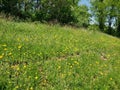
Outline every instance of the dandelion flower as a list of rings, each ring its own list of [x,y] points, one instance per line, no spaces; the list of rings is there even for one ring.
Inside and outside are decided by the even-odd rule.
[[[112,78],[109,79],[112,80]]]
[[[20,45],[19,44],[18,49],[21,49],[22,46]]]
[[[100,72],[101,75],[103,75],[103,72]]]
[[[20,41],[20,38],[17,38],[17,41]]]
[[[2,46],[6,47],[8,45],[4,44]]]
[[[0,55],[0,59],[4,58],[3,57],[3,55]]]
[[[35,78],[36,79],[38,79],[37,75]]]
[[[8,50],[6,49],[8,48],[4,48],[4,51]]]
[[[20,69],[18,66],[17,70],[19,71]]]
[[[18,86],[15,87],[16,89],[20,87]]]
[[[8,56],[12,55],[11,51],[8,55],[10,55]]]
[[[33,87],[31,87],[30,90],[33,90]]]
[[[28,66],[24,65],[24,69],[25,68]]]

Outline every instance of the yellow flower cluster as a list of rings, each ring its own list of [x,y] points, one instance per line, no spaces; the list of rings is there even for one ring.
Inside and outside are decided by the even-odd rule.
[[[3,55],[0,55],[0,59],[4,58],[3,57]]]

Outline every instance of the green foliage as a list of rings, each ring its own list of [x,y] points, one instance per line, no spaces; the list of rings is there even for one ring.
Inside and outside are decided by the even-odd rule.
[[[56,23],[67,24],[71,24],[71,23],[75,25],[87,27],[89,24],[89,19],[88,8],[85,6],[78,6],[78,2],[79,4],[80,0],[2,0],[0,4],[1,6],[1,11],[2,11],[9,15],[9,14],[19,17],[19,18],[24,20],[31,19],[31,21],[35,21],[48,22],[52,22],[56,21]],[[84,16],[84,20],[83,18]]]
[[[99,31],[99,29],[98,25],[90,25],[88,28],[88,30],[93,31]]]
[[[92,1],[91,2],[92,6],[91,9],[92,13],[99,25],[100,30],[103,31],[104,31],[105,21],[106,16],[105,18],[106,13],[105,4],[103,1],[104,0],[94,0]]]
[[[117,33],[116,34],[118,37],[120,34],[120,26],[119,22],[120,18],[119,20],[120,16],[120,0],[92,0],[91,2],[92,6],[91,10],[93,15],[96,19],[97,23],[98,22],[100,30],[109,34],[115,35],[113,34]],[[107,26],[107,30],[106,28]]]
[[[74,9],[76,11],[74,11],[76,18],[78,21],[78,25],[82,27],[88,27],[89,25],[89,20],[90,14],[88,12],[88,7],[84,5],[80,5],[82,6],[79,6]]]
[[[120,40],[117,38],[95,31],[96,32],[77,29],[69,28],[70,27],[50,26],[46,25],[37,23],[26,23],[20,22],[22,23],[11,22],[4,20],[0,19],[0,89],[3,90],[41,90],[39,89],[46,90],[66,90],[64,89],[71,90],[69,89],[76,90],[80,89],[85,90],[93,90],[91,89],[100,90],[120,90],[120,61],[119,63],[120,57],[119,58],[120,50]]]

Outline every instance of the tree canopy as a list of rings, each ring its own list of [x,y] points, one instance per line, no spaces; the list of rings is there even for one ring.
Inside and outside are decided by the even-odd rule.
[[[91,3],[92,4],[91,8],[92,14],[96,19],[97,23],[98,21],[99,28],[101,31],[106,32],[109,34],[114,34],[118,36],[120,36],[120,0],[92,0]]]

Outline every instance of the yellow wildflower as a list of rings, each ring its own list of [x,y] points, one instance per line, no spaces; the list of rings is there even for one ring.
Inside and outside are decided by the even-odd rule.
[[[103,75],[103,72],[100,72],[101,75]]]
[[[4,58],[3,57],[3,55],[0,55],[0,59]]]
[[[71,65],[70,67],[72,68],[74,66]]]
[[[18,86],[15,87],[16,89],[20,87]]]
[[[36,79],[38,79],[37,75],[35,78]]]
[[[104,66],[107,67],[106,63]]]
[[[110,54],[107,55],[109,59],[110,55]]]
[[[10,55],[8,56],[12,55],[11,51],[8,55]]]
[[[2,46],[6,47],[8,45],[4,44]]]
[[[64,78],[65,76],[65,74],[61,74],[61,78]]]
[[[31,87],[30,90],[33,90],[33,87]]]
[[[60,67],[62,66],[58,66],[58,69],[62,68]]]
[[[43,81],[45,84],[47,82],[45,78]]]
[[[112,80],[112,78],[109,79]]]
[[[96,64],[98,64],[100,63],[96,61]]]
[[[4,51],[8,50],[6,49],[8,48],[4,48]]]
[[[24,69],[25,68],[28,66],[24,65]]]
[[[29,41],[27,37],[25,40],[28,41]]]
[[[75,61],[74,62],[75,64],[79,64],[79,62]]]
[[[19,44],[18,49],[21,49],[22,46],[20,45]]]
[[[19,65],[16,70],[19,71],[20,70]]]
[[[17,38],[17,41],[20,41],[20,38]]]

